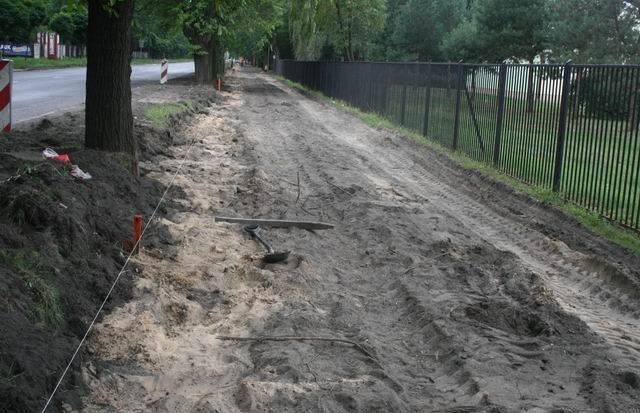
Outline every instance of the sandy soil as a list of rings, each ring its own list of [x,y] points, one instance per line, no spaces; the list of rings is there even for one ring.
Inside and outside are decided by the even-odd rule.
[[[193,137],[196,141],[176,182],[181,189],[180,209],[161,221],[171,234],[165,246],[144,248],[135,265],[142,270],[134,280],[133,300],[113,310],[92,334],[82,372],[86,385],[83,412],[220,412],[307,411],[411,412],[422,411],[473,412],[640,412],[640,317],[639,259],[588,232],[567,217],[476,174],[457,168],[447,160],[391,132],[372,129],[351,115],[304,96],[268,76],[247,69],[231,76],[223,101],[180,132],[180,145],[140,166],[149,178],[167,183]],[[279,248],[294,251],[285,264],[262,264],[260,247],[238,225],[214,223],[215,215],[324,220],[337,224],[334,230],[312,232],[296,229],[271,229],[264,234]],[[312,336],[345,338],[361,344],[365,351],[349,345],[323,342],[242,342],[218,340],[216,336]]]
[[[40,411],[114,280],[126,257],[124,249],[130,244],[132,216],[139,211],[149,217],[164,189],[163,184],[148,177],[139,178],[130,173],[131,164],[123,156],[84,149],[84,115],[82,111],[72,111],[53,117],[22,123],[9,135],[0,136],[0,292],[0,412],[18,413]],[[134,88],[132,105],[136,116],[134,132],[140,144],[140,157],[147,160],[154,159],[173,145],[172,127],[216,100],[217,92],[194,84],[189,78],[183,78],[162,86],[151,82]],[[192,109],[170,117],[167,128],[151,125],[143,115],[147,103],[188,100]],[[69,165],[42,160],[42,149],[51,147],[62,154],[69,154],[73,162],[94,177],[90,180],[79,181],[69,175]],[[77,392],[76,362],[57,393],[55,406],[61,399],[78,406]],[[132,277],[122,277],[104,310],[104,314],[130,300]],[[147,246],[166,245],[170,237],[162,225],[157,225],[148,233]],[[167,205],[173,213],[183,207],[172,200],[181,196],[180,187],[171,190]],[[158,212],[163,217],[168,208]],[[128,269],[135,274],[135,266]]]

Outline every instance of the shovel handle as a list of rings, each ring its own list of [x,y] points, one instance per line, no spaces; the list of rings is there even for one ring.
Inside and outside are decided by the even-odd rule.
[[[267,254],[272,254],[274,251],[272,247],[259,235],[259,231],[260,227],[257,225],[248,225],[250,226],[245,226],[245,230],[254,238],[260,242],[267,250]]]

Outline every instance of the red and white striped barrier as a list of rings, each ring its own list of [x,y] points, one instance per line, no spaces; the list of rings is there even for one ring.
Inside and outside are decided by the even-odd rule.
[[[54,32],[38,32],[36,36],[37,43],[40,44],[41,56],[45,58],[57,60],[61,56],[60,51],[59,38],[59,34]]]
[[[165,59],[163,59],[161,63],[161,71],[160,84],[163,84],[167,82],[168,78],[168,61]]]
[[[11,132],[11,95],[13,62],[9,60],[0,60],[0,131],[5,132]]]

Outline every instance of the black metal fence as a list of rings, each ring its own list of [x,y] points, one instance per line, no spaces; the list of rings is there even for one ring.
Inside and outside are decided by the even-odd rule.
[[[458,150],[477,160],[492,164],[498,169],[525,182],[549,188],[561,193],[567,199],[628,227],[640,230],[640,149],[639,144],[640,98],[640,66],[604,65],[498,65],[425,63],[329,62],[280,60],[275,64],[277,74],[367,111],[374,112],[440,143],[454,150]]]

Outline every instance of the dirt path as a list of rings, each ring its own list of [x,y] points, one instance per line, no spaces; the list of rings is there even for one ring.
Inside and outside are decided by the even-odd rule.
[[[639,260],[582,229],[559,214],[450,164],[447,160],[390,133],[371,129],[349,114],[303,96],[265,75],[247,71],[234,75],[224,103],[199,116],[181,135],[197,140],[178,179],[186,212],[175,213],[167,224],[173,235],[163,250],[144,250],[132,301],[108,315],[93,335],[89,349],[93,359],[83,367],[87,390],[85,411],[232,412],[245,411],[346,411],[553,412],[640,411],[640,315]],[[331,231],[271,230],[266,235],[280,248],[294,251],[287,264],[261,264],[259,247],[237,225],[213,223],[214,215],[227,215],[318,219],[338,225]],[[215,339],[217,335],[286,335],[348,338],[362,344],[373,357],[346,345],[321,342],[232,342]],[[181,144],[171,156],[141,166],[166,183],[187,147]]]

